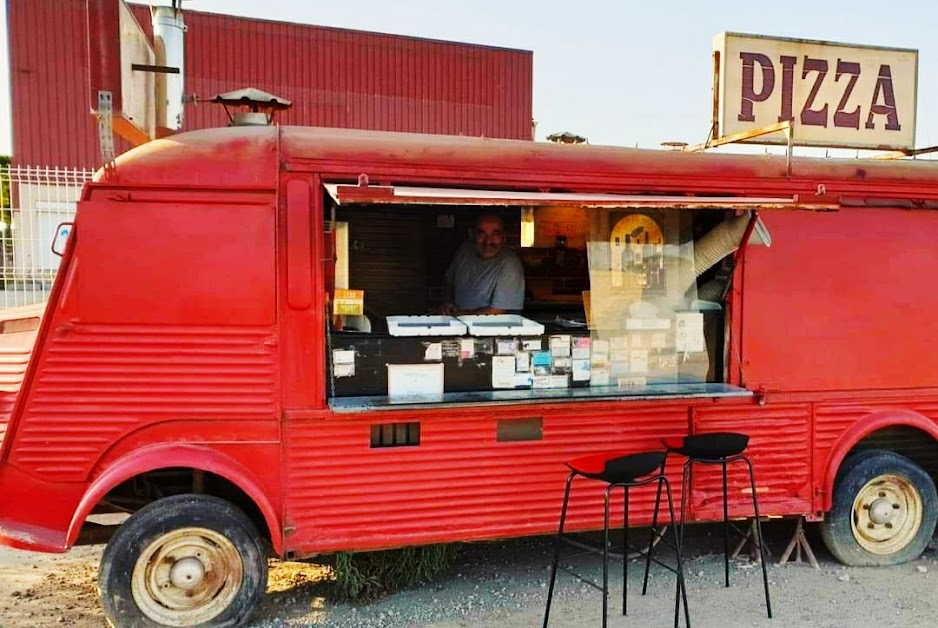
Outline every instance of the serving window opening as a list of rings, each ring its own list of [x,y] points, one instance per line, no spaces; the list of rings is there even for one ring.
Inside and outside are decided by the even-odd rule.
[[[553,197],[548,204],[508,198],[501,204],[430,189],[413,202],[368,202],[360,198],[346,201],[334,185],[326,199],[334,218],[335,272],[330,279],[331,317],[328,342],[329,395],[334,408],[405,406],[433,403],[513,402],[611,397],[706,396],[750,394],[726,383],[727,298],[733,275],[733,253],[751,230],[754,212],[716,200],[689,207],[685,197],[669,205],[667,199],[649,203],[646,196],[601,204],[595,196],[583,202]],[[455,252],[470,239],[481,215],[500,217],[507,247],[520,259],[524,275],[523,309],[490,316],[442,315],[447,270]],[[349,294],[361,299],[360,312],[338,307]]]

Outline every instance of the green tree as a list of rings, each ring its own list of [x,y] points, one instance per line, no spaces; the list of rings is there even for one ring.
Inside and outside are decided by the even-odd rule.
[[[12,239],[9,231],[12,226],[12,198],[10,168],[10,156],[0,156],[0,224],[0,268],[2,272],[0,276],[0,289],[6,289],[7,285],[7,261],[12,255]]]
[[[3,212],[3,220],[9,224],[7,215],[11,206],[11,201],[10,178],[8,175],[11,158],[8,156],[0,156],[0,208]]]

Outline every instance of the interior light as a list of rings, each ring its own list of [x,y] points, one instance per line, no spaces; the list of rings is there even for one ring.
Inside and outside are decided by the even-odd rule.
[[[521,247],[531,247],[534,245],[535,237],[534,214],[534,207],[523,207],[521,210],[521,234],[520,241]]]

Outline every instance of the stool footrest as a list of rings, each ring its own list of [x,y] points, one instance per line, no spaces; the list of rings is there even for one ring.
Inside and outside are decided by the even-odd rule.
[[[557,540],[570,546],[582,549],[583,553],[573,554],[567,554],[564,558],[568,560],[590,555],[603,555],[603,547],[589,544],[572,538],[566,535],[561,535]],[[628,545],[628,554],[624,556],[621,552],[612,550],[612,543],[606,553],[608,557],[618,560],[649,559],[649,553],[644,544],[640,547],[633,544]],[[652,554],[650,558],[651,561],[673,573],[678,574],[677,565],[671,565],[660,560]],[[652,532],[656,536],[653,546],[662,541],[673,550],[677,549],[675,544],[663,539],[663,534]],[[583,578],[576,573],[562,566],[558,566],[558,568],[588,583],[593,584]]]
[[[594,588],[598,590],[603,590],[602,585],[597,583],[590,579],[571,569],[562,566],[558,566],[558,569],[572,576],[581,582]]]

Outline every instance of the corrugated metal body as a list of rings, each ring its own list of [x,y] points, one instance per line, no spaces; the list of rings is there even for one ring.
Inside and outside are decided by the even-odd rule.
[[[526,139],[531,139],[533,55],[529,52],[313,26],[250,19],[187,11],[186,93],[204,99],[241,87],[253,86],[294,101],[294,108],[280,115],[280,122],[287,124]],[[96,129],[89,111],[86,14],[84,0],[9,0],[14,162],[90,168],[100,163]],[[226,125],[228,121],[220,104],[186,105],[186,130]],[[148,6],[131,7],[145,32],[151,32]],[[119,151],[127,148],[123,142],[117,142]]]
[[[750,403],[729,413],[723,408],[705,408],[698,411],[694,423],[693,433],[720,432],[735,432],[748,434],[750,438],[746,453],[753,465],[761,514],[777,514],[795,512],[810,512],[812,500],[810,467],[811,453],[811,409],[809,405],[779,404],[762,407],[754,406]],[[721,467],[717,465],[696,465],[693,473],[692,507],[696,519],[717,519],[722,517],[722,488]],[[731,515],[742,517],[752,515],[750,480],[744,463],[736,463],[728,466],[728,488]]]
[[[816,411],[814,440],[817,451],[824,454],[815,460],[816,471],[822,474],[825,470],[825,466],[829,461],[826,457],[839,443],[844,436],[860,419],[880,415],[896,415],[907,411],[915,413],[934,421],[938,421],[938,400],[923,399],[912,402],[904,399],[900,401],[878,398],[856,401],[832,402],[825,404],[818,404]]]
[[[637,451],[662,448],[658,439],[687,433],[689,414],[687,402],[628,402],[546,405],[511,408],[477,407],[392,413],[349,420],[291,419],[286,426],[287,525],[297,527],[288,544],[302,554],[353,548],[366,549],[413,543],[484,539],[555,532],[566,476],[565,460],[603,450]],[[568,529],[595,529],[602,526],[603,484],[581,480],[572,493]],[[420,421],[421,425],[420,446],[369,448],[370,426],[375,423]],[[542,439],[522,442],[496,442],[497,420],[542,417]],[[652,484],[631,493],[630,521],[636,524],[649,523],[653,512],[655,489]],[[675,499],[680,501],[680,460],[668,465]],[[622,494],[617,492],[612,512],[613,521],[622,524]]]
[[[2,443],[18,392],[23,379],[37,332],[35,330],[11,335],[16,336],[15,346],[4,345],[0,350],[0,443]],[[2,340],[6,341],[8,339],[5,334]]]
[[[10,460],[19,467],[45,479],[86,477],[93,465],[112,444],[142,426],[183,419],[216,420],[220,427],[238,419],[277,421],[277,353],[257,349],[270,336],[271,330],[223,327],[177,327],[77,325],[69,330],[56,330],[36,367],[43,376],[34,384],[17,431]]]
[[[10,308],[0,311],[0,445],[2,445],[12,413],[13,409],[30,357],[38,332],[39,320],[43,313],[44,305],[33,305],[17,308]]]

